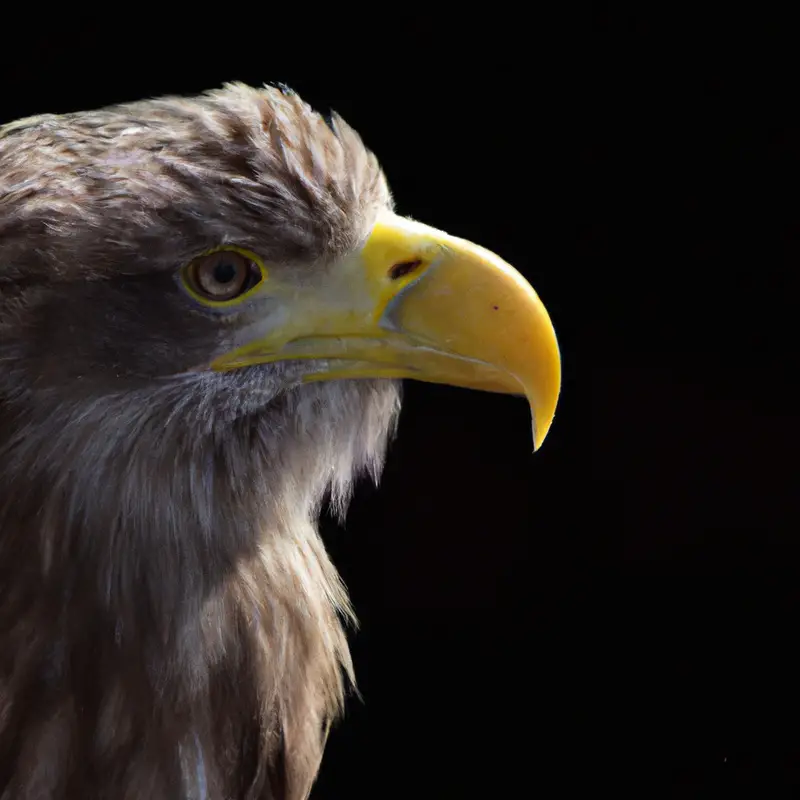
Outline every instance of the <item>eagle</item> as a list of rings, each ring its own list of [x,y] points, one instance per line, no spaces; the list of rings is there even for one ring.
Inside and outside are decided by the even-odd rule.
[[[549,432],[560,390],[560,354],[551,318],[532,286],[497,254],[396,212],[386,176],[357,133],[336,113],[321,115],[287,87],[231,84],[191,97],[167,96],[90,111],[28,118],[0,127],[0,798],[80,798],[84,800],[298,800],[311,794],[328,733],[355,681],[345,633],[354,611],[316,527],[325,504],[344,513],[354,480],[364,473],[377,480],[400,412],[403,378],[525,396],[532,410],[534,450]]]

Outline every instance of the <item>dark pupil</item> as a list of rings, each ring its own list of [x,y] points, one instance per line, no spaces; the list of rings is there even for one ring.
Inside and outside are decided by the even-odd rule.
[[[225,284],[229,283],[235,279],[237,274],[236,266],[233,263],[225,261],[221,261],[215,266],[213,276],[215,281],[220,284]]]

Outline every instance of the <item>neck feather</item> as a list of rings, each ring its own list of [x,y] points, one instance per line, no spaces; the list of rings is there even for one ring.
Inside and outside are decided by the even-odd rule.
[[[223,424],[198,428],[189,407],[157,406],[109,398],[91,408],[60,406],[57,417],[28,413],[25,419],[6,406],[0,418],[0,763],[0,787],[14,780],[19,786],[87,792],[114,789],[119,797],[234,797],[261,786],[252,796],[303,798],[316,775],[328,726],[340,710],[352,669],[343,622],[353,618],[347,594],[316,530],[317,513],[327,492],[343,507],[354,475],[364,468],[377,475],[399,405],[395,384],[352,384],[327,394],[320,389],[289,395],[269,413],[235,416]]]

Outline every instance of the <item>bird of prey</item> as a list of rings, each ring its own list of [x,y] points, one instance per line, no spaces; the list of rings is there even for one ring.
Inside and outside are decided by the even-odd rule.
[[[527,396],[532,409],[534,448],[542,444],[553,418],[560,388],[560,354],[549,314],[527,281],[496,254],[397,213],[378,161],[340,116],[322,117],[288,89],[231,84],[195,97],[165,97],[87,112],[31,117],[0,128],[0,797],[93,800],[296,800],[310,795],[328,732],[353,677],[344,628],[353,610],[315,527],[323,502],[344,508],[355,476],[366,471],[377,479],[398,416],[403,378]]]

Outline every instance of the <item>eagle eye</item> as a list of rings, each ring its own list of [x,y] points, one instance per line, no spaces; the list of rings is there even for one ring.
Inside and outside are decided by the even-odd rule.
[[[222,247],[206,253],[194,259],[183,271],[182,278],[185,286],[196,299],[204,303],[213,305],[228,304],[241,299],[266,278],[266,272],[260,259],[254,254],[240,248]]]

